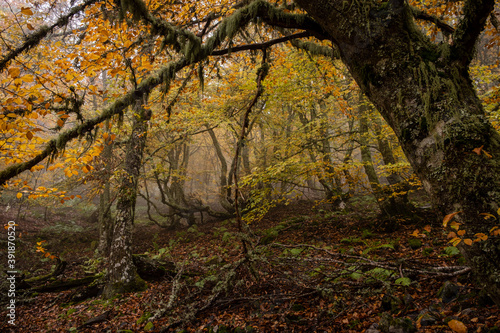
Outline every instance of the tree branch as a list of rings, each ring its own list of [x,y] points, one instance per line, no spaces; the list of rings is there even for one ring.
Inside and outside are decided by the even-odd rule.
[[[172,63],[160,70],[157,75],[153,75],[142,82],[136,89],[131,91],[121,98],[115,101],[112,105],[107,108],[97,117],[90,119],[75,127],[60,134],[57,138],[50,140],[42,152],[41,152],[29,161],[12,165],[0,172],[0,184],[4,184],[8,180],[31,168],[50,156],[55,156],[59,151],[63,150],[66,144],[70,141],[92,131],[97,125],[105,120],[123,112],[125,108],[132,104],[139,97],[150,92],[153,89],[162,83],[170,80],[176,73],[189,64],[184,58],[179,61]]]
[[[273,45],[299,38],[309,37],[313,35],[311,32],[304,31],[306,32],[301,32],[287,36],[275,39],[261,43],[250,44],[233,47],[221,50],[212,51],[211,56],[216,56],[225,55],[234,52],[249,50],[262,50],[267,48]]]
[[[1,59],[0,60],[0,72],[4,70],[7,66],[8,62],[14,59],[23,52],[26,51],[39,44],[42,39],[44,38],[56,28],[58,27],[62,27],[68,24],[69,20],[89,6],[99,1],[100,0],[88,0],[81,4],[71,9],[71,10],[68,14],[61,17],[51,26],[43,26],[41,27],[31,35],[27,36],[26,41],[20,46],[10,52]]]
[[[412,12],[414,17],[421,20],[428,21],[433,23],[445,33],[451,34],[455,32],[455,29],[443,20],[436,16],[428,13],[420,9],[415,7],[411,7]]]
[[[490,15],[494,8],[495,0],[467,0],[463,10],[464,14],[453,35],[452,55],[451,55],[452,59],[457,60],[466,66],[471,62],[474,55],[474,51],[476,43],[480,34],[484,28],[487,19]]]

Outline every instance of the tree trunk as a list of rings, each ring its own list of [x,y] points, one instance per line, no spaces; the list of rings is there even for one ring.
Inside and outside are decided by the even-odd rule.
[[[494,6],[494,0],[470,0],[464,3],[464,16],[453,33],[453,43],[434,44],[416,27],[411,9],[405,0],[392,0],[387,2],[327,0],[296,0],[327,32],[339,49],[342,59],[364,93],[373,103],[394,131],[408,159],[435,204],[443,213],[460,212],[461,227],[473,240],[476,233],[484,233],[490,236],[487,241],[474,242],[472,246],[462,244],[461,250],[481,285],[496,303],[500,306],[500,238],[488,234],[497,221],[483,218],[481,214],[487,213],[497,215],[500,201],[500,136],[488,121],[468,73],[468,67],[473,57],[476,40]]]
[[[110,178],[112,173],[111,166],[112,154],[113,146],[112,142],[105,142],[102,154],[102,161],[104,168],[104,180],[103,178],[104,186],[103,191],[100,195],[98,220],[99,224],[99,242],[97,250],[99,256],[108,257],[110,253],[114,223],[111,214],[111,207],[112,203],[111,196],[111,189]]]
[[[143,152],[145,146],[148,120],[151,118],[151,112],[142,107],[143,99],[138,99],[134,108],[134,119],[131,136],[127,145],[123,170],[122,169],[121,181],[116,208],[116,215],[112,241],[108,263],[108,270],[107,283],[104,289],[103,296],[109,298],[117,294],[134,291],[144,290],[146,286],[144,281],[138,276],[132,257],[132,231],[137,193],[137,187]]]

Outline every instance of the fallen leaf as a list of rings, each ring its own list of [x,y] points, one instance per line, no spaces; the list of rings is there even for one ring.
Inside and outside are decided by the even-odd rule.
[[[460,212],[456,212],[446,215],[443,220],[443,226],[446,227],[447,227],[448,222],[456,215],[462,211],[458,211]]]
[[[467,327],[461,322],[457,320],[450,320],[448,323],[448,325],[454,332],[459,333],[466,333],[467,331]]]

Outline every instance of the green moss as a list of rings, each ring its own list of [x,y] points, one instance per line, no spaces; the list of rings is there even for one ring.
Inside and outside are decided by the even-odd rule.
[[[413,239],[409,239],[408,241],[408,245],[413,249],[417,249],[421,247],[422,245],[422,244],[421,240],[415,238]]]
[[[119,282],[113,284],[106,293],[108,297],[113,296],[119,294],[143,291],[147,289],[147,285],[145,281],[136,273],[135,274],[135,278],[131,281],[129,283]]]

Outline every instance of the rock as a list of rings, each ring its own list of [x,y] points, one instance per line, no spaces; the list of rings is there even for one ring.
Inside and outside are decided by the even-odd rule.
[[[440,289],[437,294],[437,295],[441,300],[444,304],[448,303],[452,301],[458,297],[460,291],[460,287],[453,283],[449,281],[446,281],[442,287]]]
[[[428,312],[426,312],[421,315],[419,315],[419,318],[421,326],[431,326],[436,324],[437,320],[433,315]]]
[[[365,329],[365,333],[380,333],[380,330],[378,330],[379,325],[377,324],[379,323],[373,323],[366,331]]]
[[[379,327],[382,332],[387,333],[412,333],[417,331],[417,330],[412,321],[408,318],[394,318],[388,313],[386,312],[381,315],[381,319],[379,323]]]
[[[382,308],[386,311],[390,311],[394,313],[398,312],[400,306],[402,302],[399,298],[392,295],[389,295],[385,294],[382,299],[382,303],[381,304]]]

